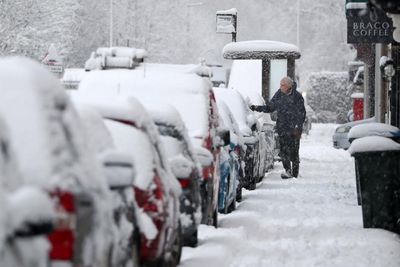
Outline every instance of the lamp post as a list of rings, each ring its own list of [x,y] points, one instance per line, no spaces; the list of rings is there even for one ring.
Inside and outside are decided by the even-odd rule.
[[[297,0],[297,11],[296,18],[297,16],[297,21],[296,26],[297,24],[296,40],[296,44],[299,49],[300,47],[300,1],[302,0]]]
[[[110,24],[109,35],[110,33],[109,40],[109,44],[111,48],[113,44],[113,0],[110,0],[110,9],[109,7],[110,13]]]

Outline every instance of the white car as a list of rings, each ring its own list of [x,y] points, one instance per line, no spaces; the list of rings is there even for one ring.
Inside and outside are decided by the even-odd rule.
[[[333,142],[333,147],[339,149],[343,149],[347,150],[350,146],[350,143],[348,138],[348,134],[352,127],[361,124],[375,122],[375,118],[373,116],[372,118],[361,120],[349,122],[338,126],[335,130],[335,132],[332,138]]]
[[[42,267],[47,267],[48,242],[45,236],[52,230],[55,212],[55,205],[47,194],[42,190],[37,187],[23,185],[21,176],[18,169],[14,152],[11,146],[7,128],[0,118],[0,221],[0,266]]]
[[[116,47],[105,49],[112,52],[110,56],[106,55],[103,61],[100,55],[88,61],[86,65],[92,69],[81,82],[77,93],[88,95],[106,94],[110,95],[133,96],[145,105],[150,102],[156,101],[172,105],[177,109],[185,124],[194,147],[202,147],[208,150],[213,156],[213,161],[207,166],[203,166],[203,173],[204,181],[201,187],[203,198],[203,217],[202,222],[217,226],[218,216],[217,207],[220,166],[219,159],[220,144],[218,136],[218,114],[211,82],[209,78],[210,69],[205,66],[199,65],[147,64],[141,64],[133,59],[140,55],[135,55],[135,49],[130,52],[125,48]],[[96,67],[96,58],[102,63],[101,67]],[[103,47],[97,51],[104,51]],[[124,66],[123,62],[130,63]]]
[[[133,187],[134,180],[136,172],[133,159],[130,155],[117,150],[111,135],[103,121],[102,117],[93,109],[87,106],[76,104],[77,109],[85,131],[89,137],[88,144],[95,153],[103,168],[112,196],[114,225],[110,225],[110,227],[114,226],[114,237],[110,260],[110,266],[139,266],[139,244],[140,240],[139,235],[138,219],[136,215],[138,208],[135,198]]]
[[[3,117],[10,131],[10,138],[23,179],[19,185],[29,184],[47,191],[52,198],[57,204],[57,220],[53,231],[48,237],[50,243],[49,266],[109,266],[108,257],[112,236],[110,226],[112,222],[112,211],[110,203],[111,196],[100,165],[96,160],[95,155],[88,150],[86,137],[75,109],[62,88],[60,82],[43,66],[32,60],[21,58],[6,58],[0,60],[0,81],[3,95],[0,99],[0,113]]]
[[[106,96],[99,94],[77,95],[73,97],[79,103],[88,105],[96,110],[102,117],[107,128],[110,133],[117,150],[132,157],[135,170],[135,177],[131,188],[135,193],[135,198],[138,205],[137,216],[139,229],[141,233],[139,251],[139,256],[141,264],[149,264],[174,266],[179,263],[182,248],[180,236],[181,229],[179,218],[179,197],[181,193],[180,185],[172,174],[159,137],[157,129],[144,107],[133,97]]]
[[[261,146],[264,142],[260,142],[258,129],[260,126],[254,114],[249,108],[246,102],[240,93],[234,89],[222,88],[213,88],[217,101],[222,101],[228,106],[238,124],[239,128],[243,135],[243,139],[246,146],[245,165],[245,177],[243,186],[253,191],[256,187],[256,183],[264,176],[264,173],[260,174],[260,164],[265,164],[260,162],[260,156],[264,151]]]

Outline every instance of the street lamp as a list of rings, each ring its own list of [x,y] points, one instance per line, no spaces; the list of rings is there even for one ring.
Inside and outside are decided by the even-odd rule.
[[[111,48],[113,44],[113,0],[110,0],[110,24],[109,28],[110,26],[109,32],[110,36],[109,37],[109,43]]]
[[[395,70],[394,63],[393,59],[386,57],[388,56],[382,56],[380,60],[380,68],[381,74],[384,80],[388,82],[390,82],[391,78],[395,75]]]

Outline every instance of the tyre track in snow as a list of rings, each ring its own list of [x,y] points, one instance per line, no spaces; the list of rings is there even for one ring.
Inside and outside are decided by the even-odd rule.
[[[357,205],[353,161],[346,151],[333,149],[331,140],[335,125],[315,125],[310,135],[302,139],[300,154],[301,160],[300,179],[283,180],[280,178],[281,164],[276,162],[275,169],[268,173],[254,191],[243,190],[243,199],[236,211],[227,215],[220,215],[219,229],[202,225],[199,230],[199,244],[197,248],[184,248],[181,265],[185,267],[210,267],[301,266],[386,266],[400,267],[400,242],[399,237],[387,231],[376,229],[363,229],[361,208]]]

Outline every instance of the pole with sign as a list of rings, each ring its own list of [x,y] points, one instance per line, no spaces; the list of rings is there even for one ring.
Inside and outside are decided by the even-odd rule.
[[[54,45],[52,44],[51,44],[46,54],[46,55],[42,61],[42,65],[43,64],[48,68],[50,72],[54,73],[58,78],[61,78],[63,74],[64,70],[63,61],[61,57],[59,55]]]
[[[216,31],[217,33],[228,34],[232,34],[232,42],[236,42],[237,30],[237,10],[236,8],[232,8],[232,9],[220,11],[217,11],[216,16]]]
[[[385,12],[377,9],[370,11],[367,7],[366,1],[357,1],[355,2],[347,2],[346,5],[347,29],[347,43],[384,43],[388,44],[393,42],[393,31],[394,31],[392,19],[387,16]]]

